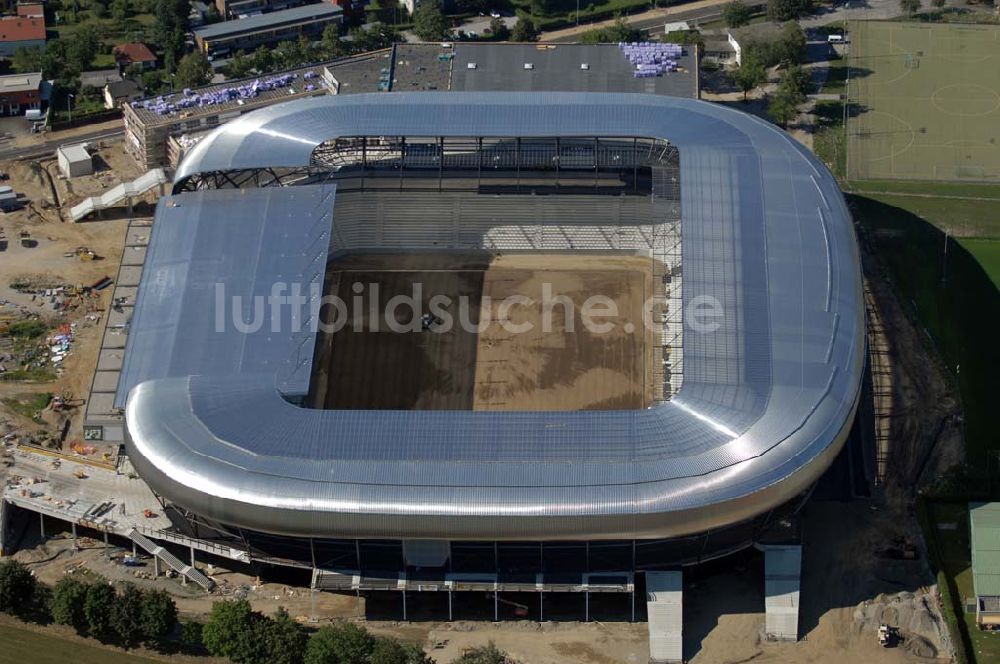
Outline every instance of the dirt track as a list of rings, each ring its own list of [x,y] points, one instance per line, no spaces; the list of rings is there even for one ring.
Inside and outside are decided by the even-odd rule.
[[[310,402],[330,408],[520,410],[638,409],[647,406],[651,398],[646,366],[653,335],[643,324],[643,304],[651,285],[650,259],[624,255],[460,254],[444,253],[435,255],[360,255],[337,261],[328,271],[328,288],[346,304],[346,325],[338,331],[319,336]],[[599,317],[597,302],[590,317],[594,323],[611,326],[608,331],[585,328],[582,304],[592,295],[604,295],[618,313]],[[432,298],[443,295],[451,300],[438,311],[441,321],[425,331],[419,323],[420,313],[432,311]],[[419,312],[415,318],[408,304],[383,315],[396,295],[418,297],[414,285],[419,283]],[[358,283],[364,286],[360,308],[353,300]],[[328,324],[336,320],[331,307],[323,318]],[[391,330],[393,325],[413,328],[403,332]]]

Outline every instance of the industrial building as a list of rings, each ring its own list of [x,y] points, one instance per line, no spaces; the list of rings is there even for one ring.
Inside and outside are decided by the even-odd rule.
[[[42,76],[41,71],[32,73],[0,75],[0,115],[23,115],[28,109],[40,109],[42,98],[41,94]]]
[[[397,91],[511,91],[552,90],[574,92],[632,92],[698,98],[697,52],[685,50],[678,58],[679,70],[650,78],[635,78],[634,67],[616,45],[470,43],[400,44],[388,49],[253,79],[226,83],[163,96],[156,113],[141,101],[123,107],[128,151],[144,169],[176,165],[186,146],[193,145],[205,132],[234,117],[277,102],[308,96]],[[221,90],[253,85],[255,81],[272,80],[288,75],[287,84],[222,101],[216,94]],[[184,100],[198,99],[198,103],[188,104]]]
[[[206,55],[225,57],[239,50],[248,52],[262,46],[271,46],[284,41],[293,41],[303,38],[314,40],[320,37],[327,26],[340,24],[343,19],[343,9],[331,3],[318,3],[249,16],[238,20],[220,22],[194,29],[196,46]]]
[[[1000,627],[1000,503],[988,503],[978,502],[969,504],[970,530],[970,545],[974,592],[976,604],[976,622],[980,627],[994,629]]]

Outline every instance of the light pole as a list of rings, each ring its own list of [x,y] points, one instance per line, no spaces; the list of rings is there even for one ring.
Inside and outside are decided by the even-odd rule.
[[[67,97],[67,103],[68,119],[70,123],[72,120],[72,99],[76,96],[73,94],[68,92]]]

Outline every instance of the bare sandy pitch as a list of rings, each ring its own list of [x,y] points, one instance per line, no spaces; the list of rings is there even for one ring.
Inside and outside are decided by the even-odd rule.
[[[643,306],[653,287],[651,259],[635,255],[451,252],[431,254],[357,254],[332,262],[327,273],[326,293],[337,294],[346,306],[348,324],[338,331],[319,334],[309,403],[317,407],[340,408],[513,411],[638,409],[648,406],[654,394],[650,366],[655,337],[643,322]],[[430,299],[441,294],[452,299],[439,317],[455,323],[406,333],[390,330],[384,313],[393,296],[412,295],[422,312],[430,312]],[[404,327],[413,323],[412,310],[404,305],[390,314],[392,321]],[[593,295],[605,296],[606,301],[592,301],[590,320],[604,327],[600,329],[584,326],[584,303]],[[357,283],[363,284],[364,301],[354,301]],[[333,311],[327,308],[323,320],[333,322]],[[371,325],[379,317],[377,332]],[[412,287],[420,283],[419,296]]]

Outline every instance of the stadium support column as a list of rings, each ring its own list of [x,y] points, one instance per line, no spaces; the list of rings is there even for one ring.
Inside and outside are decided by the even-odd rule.
[[[634,136],[633,141],[633,192],[638,192],[638,138]],[[633,542],[633,548],[634,546],[634,540]]]
[[[654,572],[648,570],[645,574],[648,618],[650,661],[661,662],[681,662],[683,657],[682,624],[682,572],[678,571]]]
[[[40,525],[40,536],[42,541],[45,541],[46,537],[44,519],[44,514],[39,511]]]
[[[769,637],[782,641],[798,641],[799,602],[801,569],[801,545],[793,544],[771,545],[758,544],[757,548],[764,552],[765,561],[765,632]]]
[[[440,136],[438,139],[438,147],[439,153],[438,157],[439,161],[438,178],[438,192],[441,193],[443,186],[443,174],[444,152],[444,137]]]
[[[477,169],[477,190],[481,185],[481,181],[483,161],[483,137],[477,137],[478,168]]]
[[[520,194],[520,182],[521,160],[521,138],[517,137],[515,140],[516,148],[515,158],[516,170],[516,192]]]

